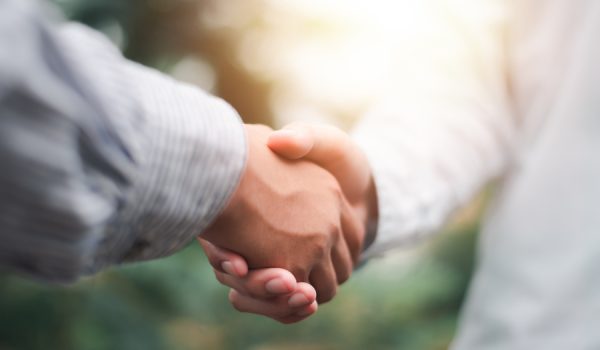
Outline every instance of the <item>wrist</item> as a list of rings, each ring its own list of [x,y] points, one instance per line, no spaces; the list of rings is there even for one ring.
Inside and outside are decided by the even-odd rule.
[[[204,239],[216,245],[225,246],[232,237],[224,237],[223,232],[232,232],[229,228],[232,223],[239,221],[241,217],[248,215],[249,207],[248,199],[256,196],[256,192],[261,182],[257,175],[261,166],[261,148],[266,148],[266,138],[271,131],[268,127],[260,125],[243,124],[246,146],[246,157],[244,166],[240,174],[238,183],[230,196],[227,203],[219,214],[216,219],[207,230],[200,235]]]
[[[231,193],[229,198],[226,204],[223,209],[219,215],[219,217],[226,216],[230,216],[236,207],[238,207],[239,203],[242,198],[241,193],[243,189],[244,182],[247,182],[246,178],[247,178],[249,170],[249,166],[251,155],[251,136],[247,128],[247,124],[243,124],[243,131],[245,140],[245,144],[246,154],[245,160],[238,177],[238,181],[236,185]]]

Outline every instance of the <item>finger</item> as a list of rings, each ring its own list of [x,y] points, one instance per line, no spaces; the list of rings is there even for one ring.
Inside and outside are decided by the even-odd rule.
[[[349,279],[351,275],[354,266],[354,262],[351,255],[347,245],[344,239],[339,239],[335,244],[332,249],[331,258],[334,268],[336,275],[336,280],[338,285],[340,285]]]
[[[251,270],[246,277],[242,278],[223,273],[219,271],[215,271],[215,275],[220,282],[225,285],[236,290],[241,293],[248,296],[259,299],[270,299],[276,296],[289,294],[297,289],[297,285],[296,280],[292,274],[286,270],[278,268],[267,268],[265,269]]]
[[[337,280],[335,272],[333,266],[329,260],[327,263],[317,265],[311,272],[310,278],[310,282],[314,287],[316,291],[317,295],[317,302],[321,304],[325,303],[331,300],[336,295],[337,289]]]
[[[309,283],[300,282],[294,292],[282,298],[272,297],[269,299],[257,299],[245,294],[238,289],[235,292],[248,297],[247,299],[239,298],[235,294],[230,296],[240,303],[233,306],[247,312],[253,312],[255,307],[262,307],[267,303],[279,309],[278,314],[284,314],[288,309],[290,314],[292,313],[296,313],[300,316],[305,317],[315,312],[316,310],[316,291]],[[269,313],[268,317],[274,317],[274,314]],[[301,310],[305,310],[308,306],[309,312]],[[287,308],[284,304],[287,299]],[[249,301],[254,298],[253,302]]]
[[[305,310],[307,307],[306,305],[299,307],[290,307],[286,296],[282,296],[269,300],[256,299],[238,292],[237,290],[231,289],[229,295],[229,300],[235,309],[241,312],[258,314],[261,315],[276,319],[281,319],[292,316],[301,311]]]
[[[212,265],[215,270],[232,275],[232,276],[243,277],[247,275],[248,271],[248,265],[244,258],[235,253],[218,247],[206,240],[198,238],[199,242],[206,254],[210,264]]]
[[[311,133],[299,128],[291,126],[294,124],[274,132],[269,136],[268,145],[272,150],[281,156],[291,160],[299,159],[307,155],[314,145],[314,138]]]
[[[281,318],[276,318],[277,321],[285,324],[289,324],[296,323],[305,319],[314,314],[318,309],[318,305],[316,301],[309,305],[302,309],[301,309],[294,314],[293,315]]]
[[[316,291],[313,286],[307,283],[303,282],[299,282],[295,291],[291,293],[288,299],[288,305],[293,308],[297,308],[310,305],[316,301]]]
[[[361,219],[357,216],[355,210],[345,198],[342,199],[341,225],[343,240],[346,245],[354,266],[359,261],[360,255],[363,249],[364,240],[366,232],[366,229],[362,223]]]

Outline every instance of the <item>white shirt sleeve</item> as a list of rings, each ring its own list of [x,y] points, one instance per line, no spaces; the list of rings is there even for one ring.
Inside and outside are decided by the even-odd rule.
[[[500,1],[485,1],[461,6],[457,4],[442,8],[433,8],[429,14],[432,25],[417,36],[415,42],[402,49],[410,58],[403,61],[405,73],[395,93],[370,111],[357,126],[354,135],[356,141],[366,153],[375,178],[379,210],[378,226],[375,241],[365,252],[363,257],[368,258],[419,239],[439,229],[454,210],[467,202],[485,182],[502,172],[508,162],[516,135],[517,123],[510,106],[509,88],[506,76],[506,54],[504,50],[504,34],[507,12]]]

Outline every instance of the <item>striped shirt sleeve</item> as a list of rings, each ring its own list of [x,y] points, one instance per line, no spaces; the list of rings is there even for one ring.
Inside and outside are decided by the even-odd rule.
[[[62,25],[51,21],[40,3],[28,0],[8,0],[0,2],[0,168],[0,266],[46,281],[69,282],[115,264],[163,257],[178,251],[204,230],[221,210],[237,185],[245,164],[246,151],[245,136],[239,116],[228,104],[191,86],[180,83],[155,71],[128,61],[100,34],[78,24]]]

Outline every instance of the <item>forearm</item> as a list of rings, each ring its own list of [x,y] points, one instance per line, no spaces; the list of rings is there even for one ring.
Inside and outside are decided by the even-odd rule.
[[[518,123],[511,110],[510,93],[506,79],[506,65],[502,34],[505,22],[502,9],[490,9],[488,4],[483,4],[478,19],[463,18],[449,10],[455,16],[451,19],[436,18],[439,28],[427,34],[412,52],[414,62],[408,64],[400,86],[390,98],[373,108],[357,126],[354,137],[366,154],[373,172],[377,190],[379,217],[375,243],[365,254],[365,258],[410,243],[440,229],[452,212],[464,204],[488,181],[501,173],[509,164],[517,136]],[[486,10],[493,14],[486,18]]]
[[[366,155],[373,174],[377,196],[378,217],[374,243],[365,254],[364,258],[382,253],[400,246],[408,245],[420,240],[439,230],[455,210],[465,205],[484,184],[503,172],[510,160],[514,134],[512,130],[510,115],[496,115],[497,120],[507,124],[487,127],[483,125],[474,126],[458,118],[446,124],[438,119],[439,125],[425,125],[395,124],[367,117],[367,125],[360,125],[355,133],[354,138]],[[404,112],[426,118],[425,113],[434,113],[434,111],[408,111],[397,108],[386,111],[400,119]],[[464,111],[479,118],[474,111]],[[382,109],[372,112],[386,114]]]

